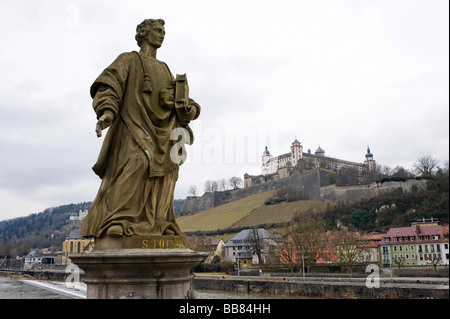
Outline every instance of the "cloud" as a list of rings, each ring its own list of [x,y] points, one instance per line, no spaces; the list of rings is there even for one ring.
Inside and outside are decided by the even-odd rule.
[[[448,159],[449,114],[448,51],[448,3],[419,1],[370,2],[352,1],[229,1],[222,3],[207,1],[74,1],[70,2],[28,1],[4,1],[0,5],[1,42],[0,67],[4,75],[0,79],[0,219],[12,218],[71,202],[93,200],[101,180],[90,170],[97,158],[102,141],[95,136],[95,115],[92,109],[89,87],[98,74],[122,52],[138,50],[134,38],[135,26],[147,17],[162,18],[166,21],[166,39],[157,56],[167,63],[174,74],[187,74],[192,97],[202,106],[199,122],[192,125],[196,138],[195,144],[188,148],[188,161],[182,166],[175,194],[175,198],[185,198],[189,185],[196,185],[201,192],[205,181],[259,173],[259,159],[266,144],[273,155],[286,153],[295,136],[306,149],[315,150],[319,145],[331,156],[362,163],[368,144],[379,164],[409,168],[419,156],[429,154],[443,162]]]

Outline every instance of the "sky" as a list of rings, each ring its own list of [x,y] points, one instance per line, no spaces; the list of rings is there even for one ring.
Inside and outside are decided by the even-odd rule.
[[[266,145],[273,156],[289,152],[292,141],[297,137],[306,152],[309,148],[313,152],[320,146],[327,156],[363,163],[368,145],[378,165],[410,169],[420,156],[431,154],[443,167],[449,158],[449,2],[445,0],[289,0],[267,1],[262,0],[122,1],[77,1],[1,0],[0,8],[0,220],[30,215],[51,207],[94,200],[101,181],[91,168],[97,159],[104,136],[98,139],[95,132],[96,119],[89,91],[91,83],[119,54],[139,49],[134,38],[136,26],[146,18],[165,19],[166,37],[156,56],[167,63],[173,74],[187,74],[191,97],[202,107],[200,117],[191,124],[196,140],[187,149],[187,161],[182,165],[175,192],[175,199],[185,199],[190,185],[196,185],[199,195],[203,194],[205,181],[260,173],[261,155]]]

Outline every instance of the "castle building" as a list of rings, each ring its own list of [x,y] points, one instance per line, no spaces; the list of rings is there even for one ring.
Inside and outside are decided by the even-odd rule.
[[[303,152],[303,145],[295,138],[290,147],[290,152],[276,156],[272,156],[266,146],[262,156],[261,175],[255,176],[244,174],[244,188],[269,181],[289,177],[295,167],[304,171],[320,168],[331,170],[335,172],[339,172],[343,169],[349,169],[355,171],[360,175],[372,171],[376,170],[376,163],[369,147],[367,148],[364,163],[359,163],[326,156],[325,151],[319,146],[313,154],[309,148],[307,152]]]
[[[299,141],[296,139],[291,143],[290,152],[275,157],[270,154],[267,145],[262,155],[261,175],[268,175],[276,173],[281,169],[289,167],[296,167],[303,158],[310,168],[318,168],[324,166],[329,169],[336,171],[338,171],[344,168],[352,168],[356,169],[361,173],[366,170],[370,171],[376,169],[376,163],[373,158],[373,154],[370,152],[370,148],[367,148],[367,153],[365,156],[365,160],[363,164],[325,156],[325,151],[319,146],[313,155],[309,149],[307,153],[303,152],[303,147]]]

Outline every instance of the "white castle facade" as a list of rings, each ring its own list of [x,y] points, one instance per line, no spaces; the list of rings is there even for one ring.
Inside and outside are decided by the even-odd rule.
[[[360,163],[325,156],[325,151],[319,146],[313,155],[310,150],[303,152],[303,147],[296,137],[291,145],[289,153],[276,156],[272,156],[266,146],[262,156],[261,175],[255,176],[244,174],[244,187],[248,187],[257,184],[263,183],[272,180],[276,180],[290,176],[295,167],[302,171],[306,171],[318,168],[326,169],[338,172],[345,169],[354,171],[359,175],[363,175],[376,169],[376,163],[368,146],[364,162]]]
[[[275,157],[270,154],[267,145],[262,155],[261,175],[268,175],[277,173],[280,169],[290,167],[296,167],[303,158],[309,162],[311,168],[317,168],[321,167],[325,164],[327,168],[335,171],[339,171],[344,168],[351,168],[356,169],[361,173],[368,170],[375,170],[376,166],[376,163],[368,147],[364,163],[358,163],[340,159],[325,156],[325,151],[319,146],[313,155],[309,149],[308,152],[303,152],[303,147],[299,141],[296,139],[291,143],[290,152]]]

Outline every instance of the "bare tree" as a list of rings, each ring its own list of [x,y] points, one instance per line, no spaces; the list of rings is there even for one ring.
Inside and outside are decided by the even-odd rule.
[[[434,158],[430,155],[425,155],[417,159],[416,163],[414,163],[413,167],[416,174],[419,175],[430,175],[434,172],[433,171],[437,166],[439,162],[438,160]]]
[[[197,192],[197,187],[195,185],[191,185],[189,188],[188,193],[188,195],[196,196]]]
[[[414,177],[413,176],[410,171],[406,170],[404,167],[400,166],[397,166],[392,170],[391,175],[395,177],[408,178]]]
[[[233,177],[229,179],[229,183],[233,190],[234,189],[238,189],[242,183],[242,179],[239,177]]]
[[[253,228],[249,233],[247,239],[249,242],[251,251],[255,252],[258,258],[259,265],[260,264],[264,264],[263,252],[266,247],[266,242],[265,244],[264,238],[261,238],[258,228]]]
[[[440,264],[442,264],[442,258],[440,254],[439,255],[433,254],[431,258],[427,259],[427,265],[432,265],[434,269],[435,272],[437,272],[437,266]]]
[[[204,185],[205,191],[206,192],[214,192],[219,190],[218,182],[217,181],[209,180],[207,181],[206,181]]]
[[[396,254],[392,260],[392,263],[393,265],[398,267],[399,271],[401,270],[401,266],[402,267],[405,265],[406,261],[405,257],[401,256],[396,256]]]
[[[301,260],[304,260],[305,266],[314,267],[318,259],[321,257],[327,246],[327,233],[325,233],[325,223],[316,217],[312,211],[310,211],[300,216],[296,216],[293,220],[291,227],[290,225],[291,231],[292,239],[295,246],[297,263]]]
[[[378,165],[377,168],[378,172],[384,175],[388,176],[390,175],[392,171],[391,167],[390,167],[386,165]]]
[[[361,258],[366,249],[360,246],[359,241],[360,235],[356,232],[345,231],[341,231],[334,234],[331,241],[336,251],[336,256],[339,263],[349,267],[353,277],[353,267],[357,261]]]
[[[207,180],[204,185],[204,192],[212,192],[212,185],[210,180]]]
[[[297,253],[297,248],[293,240],[291,235],[291,231],[289,227],[285,227],[284,229],[280,229],[278,232],[280,236],[279,240],[275,241],[278,247],[279,258],[279,262],[283,265],[287,266],[290,272],[294,272],[296,264],[298,263],[296,251]]]
[[[221,191],[225,191],[226,189],[226,182],[224,178],[221,179],[217,181],[219,190]]]

